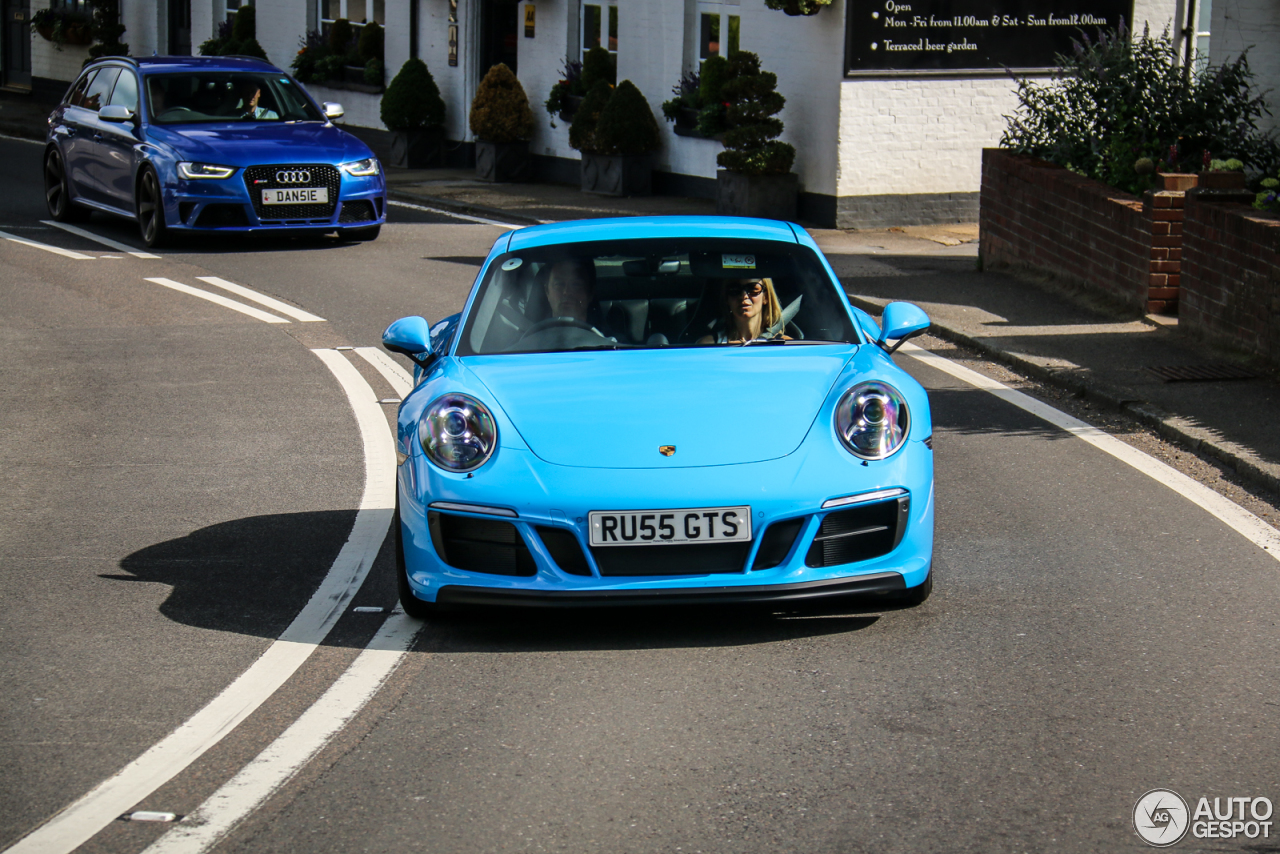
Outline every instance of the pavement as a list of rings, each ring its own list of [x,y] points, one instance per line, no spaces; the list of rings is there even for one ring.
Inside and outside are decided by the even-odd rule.
[[[1113,310],[1035,280],[978,269],[978,225],[961,223],[856,231],[809,228],[827,255],[853,303],[877,316],[885,304],[898,299],[917,303],[931,316],[933,335],[976,350],[1036,380],[1052,384],[1122,412],[1187,448],[1219,460],[1245,480],[1280,495],[1280,374],[1239,354],[1213,349],[1182,334],[1175,316],[1117,316]],[[603,217],[715,213],[713,200],[661,196],[617,199],[581,193],[575,186],[552,184],[491,184],[477,181],[470,170],[434,169],[430,170],[387,170],[391,196],[395,200],[462,214],[520,224]],[[0,133],[41,139],[47,108],[23,97],[0,92]],[[1255,375],[1251,379],[1167,381],[1151,369],[1220,366]]]

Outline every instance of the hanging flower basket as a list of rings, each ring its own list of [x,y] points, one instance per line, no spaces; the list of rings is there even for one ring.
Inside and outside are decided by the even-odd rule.
[[[830,5],[831,0],[766,0],[766,6],[771,9],[779,10],[790,16],[810,16],[815,15],[824,7]]]
[[[82,17],[51,10],[42,10],[32,16],[32,29],[47,41],[51,41],[60,46],[64,44],[81,46],[91,44],[93,40],[90,22]]]

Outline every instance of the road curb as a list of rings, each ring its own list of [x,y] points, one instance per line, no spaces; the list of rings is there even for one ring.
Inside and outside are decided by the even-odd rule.
[[[544,224],[542,220],[492,207],[459,202],[452,200],[406,192],[389,188],[388,197],[393,200],[433,207],[449,212],[510,222],[511,224],[528,225]]]
[[[1134,397],[1120,389],[1090,380],[1075,372],[1054,370],[1014,353],[998,348],[984,339],[976,338],[956,329],[934,322],[929,329],[929,333],[945,340],[971,348],[1024,374],[1125,413],[1153,429],[1164,438],[1182,444],[1192,451],[1203,453],[1225,464],[1242,478],[1276,493],[1280,493],[1280,467],[1262,460],[1250,449],[1223,439],[1212,431],[1198,426],[1151,403]],[[884,307],[870,300],[849,294],[851,304],[878,317]]]

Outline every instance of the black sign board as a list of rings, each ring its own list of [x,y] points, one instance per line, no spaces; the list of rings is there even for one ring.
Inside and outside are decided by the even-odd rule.
[[[1132,23],[1133,0],[847,0],[845,65],[847,75],[920,74],[983,71],[1050,69],[1056,65],[1055,56],[1071,52],[1073,40],[1085,33],[1092,37],[1099,29],[1116,30],[1123,19],[1127,27]]]

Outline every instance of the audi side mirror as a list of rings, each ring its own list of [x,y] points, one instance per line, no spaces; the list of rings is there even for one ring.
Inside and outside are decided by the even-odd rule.
[[[324,102],[323,104],[325,117],[330,120],[336,120],[342,118],[345,112],[341,104],[336,102]]]
[[[100,109],[98,114],[100,119],[104,121],[120,123],[130,122],[134,120],[135,115],[131,110],[121,105],[108,105]]]

